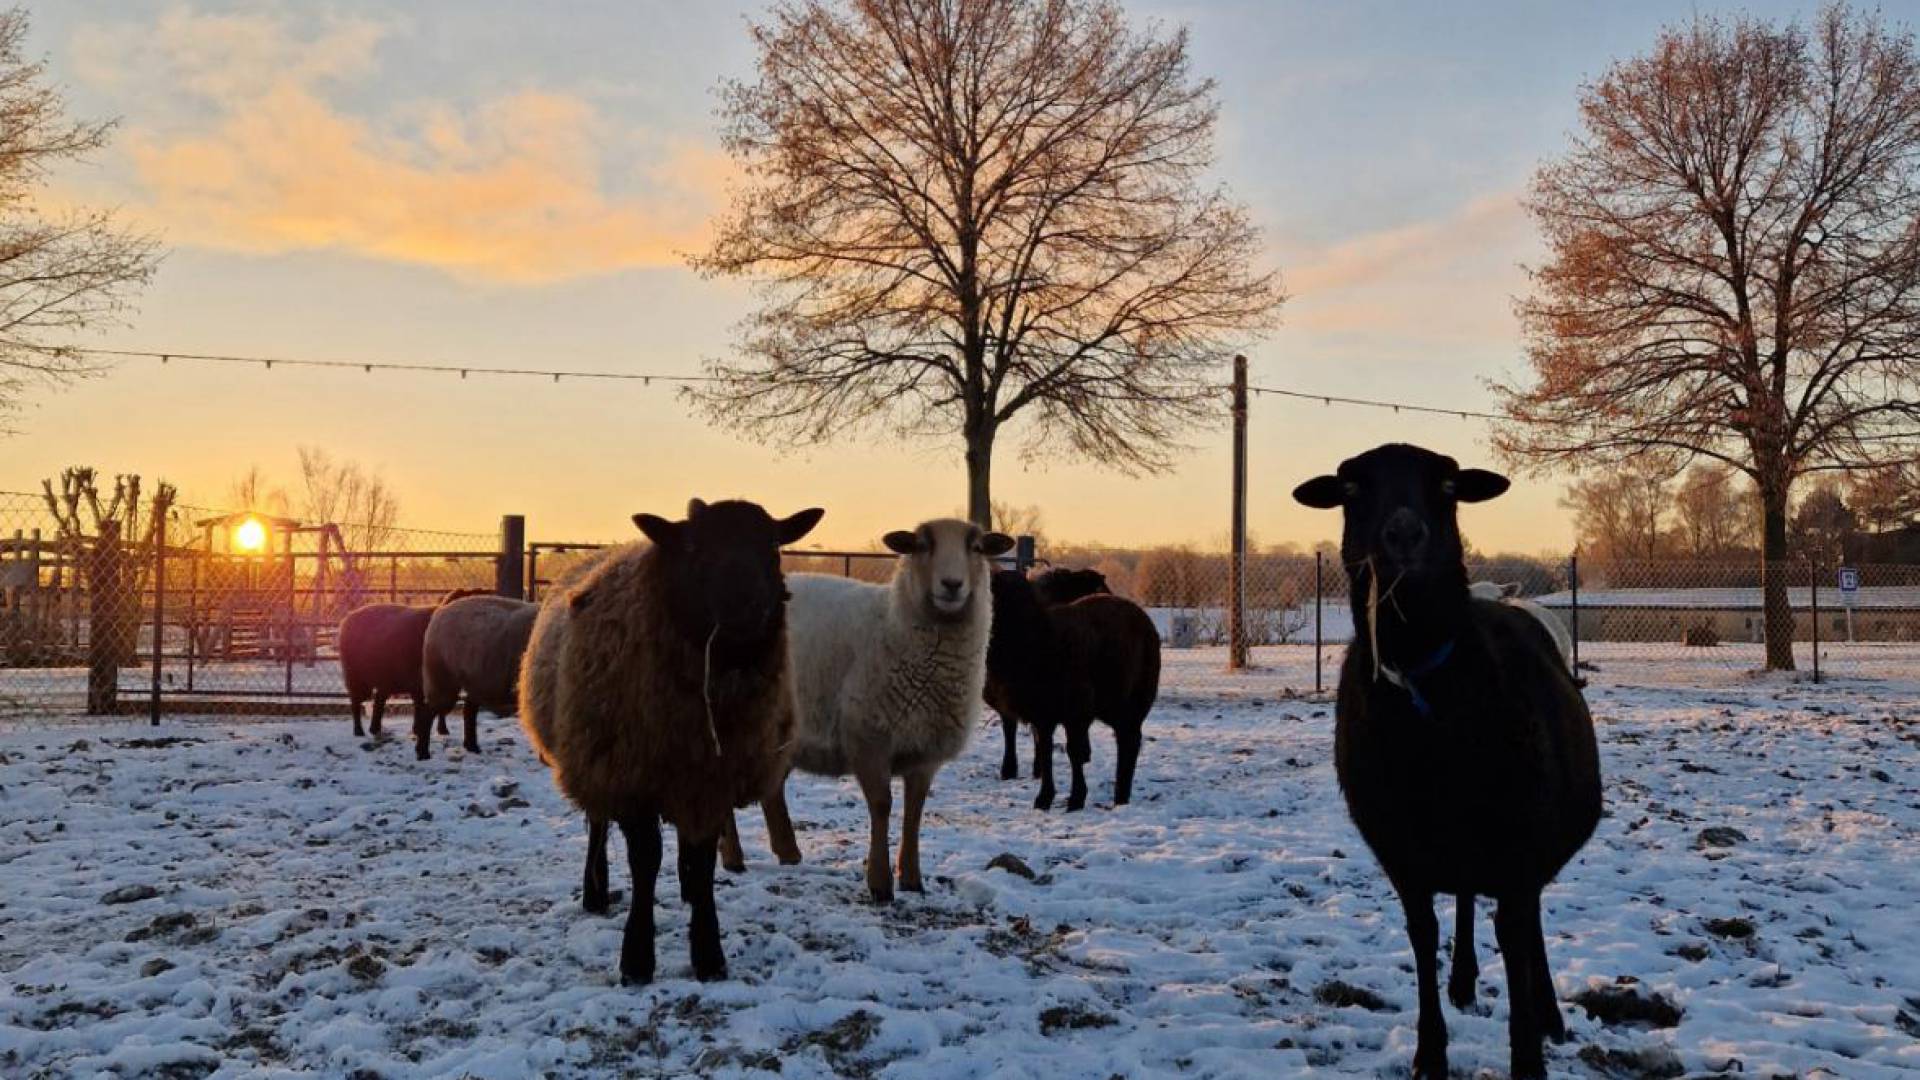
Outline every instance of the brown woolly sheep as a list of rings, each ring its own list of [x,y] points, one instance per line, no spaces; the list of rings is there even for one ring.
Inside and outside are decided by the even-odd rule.
[[[1473,897],[1496,899],[1494,926],[1507,973],[1511,1075],[1521,1080],[1546,1076],[1542,1040],[1566,1035],[1548,963],[1541,923],[1541,892],[1589,839],[1602,812],[1602,792],[1595,735],[1588,709],[1552,638],[1538,620],[1519,608],[1470,596],[1456,516],[1458,504],[1495,498],[1509,487],[1506,478],[1409,444],[1389,444],[1343,462],[1336,473],[1302,483],[1293,496],[1308,507],[1344,509],[1343,558],[1350,580],[1355,635],[1342,666],[1336,714],[1335,766],[1351,817],[1401,900],[1416,964],[1419,1009],[1414,1070],[1417,1077],[1447,1077],[1447,1033],[1438,1001],[1436,892],[1458,897],[1456,949],[1448,993],[1457,1008],[1471,1004],[1478,972],[1472,944]]]
[[[337,634],[341,671],[351,703],[355,738],[365,734],[362,724],[364,705],[370,697],[373,703],[370,730],[375,737],[382,735],[382,719],[388,697],[405,694],[418,705],[422,695],[422,657],[425,634],[435,607],[379,603],[361,606],[342,618]],[[452,590],[438,602],[442,605],[467,597],[487,594],[489,589]],[[448,733],[442,720],[441,734]]]
[[[443,735],[446,731],[446,717],[464,692],[464,749],[478,754],[477,721],[482,708],[501,716],[511,714],[517,707],[519,671],[540,605],[499,596],[473,596],[445,604],[432,613],[423,643],[423,694],[415,709],[416,754],[420,760],[428,759],[431,721],[437,716]]]
[[[813,508],[778,521],[750,501],[704,502],[693,499],[684,522],[638,513],[633,521],[653,544],[615,550],[582,581],[542,605],[521,671],[520,720],[537,750],[551,763],[556,785],[589,819],[589,846],[582,905],[596,914],[608,909],[606,846],[608,822],[620,825],[635,886],[619,959],[623,982],[648,983],[655,974],[653,895],[661,856],[660,820],[678,831],[680,893],[689,906],[693,971],[703,981],[725,976],[726,968],[712,891],[718,840],[734,809],[759,799],[784,777],[794,724],[786,629],[786,592],[778,550],[808,534],[824,512]]]

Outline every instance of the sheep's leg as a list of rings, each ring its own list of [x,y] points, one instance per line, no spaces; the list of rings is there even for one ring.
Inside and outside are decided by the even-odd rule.
[[[415,739],[416,758],[422,761],[429,760],[430,753],[433,713],[430,705],[423,700],[417,700],[414,704],[414,716],[413,731]]]
[[[1556,1043],[1564,1043],[1568,1037],[1545,949],[1540,907],[1537,899],[1531,906],[1533,918],[1530,935],[1532,943],[1533,974],[1538,1018],[1542,1034]]]
[[[1538,896],[1509,895],[1498,898],[1494,919],[1495,931],[1507,976],[1509,1009],[1510,1075],[1516,1080],[1535,1080],[1546,1076],[1535,974],[1534,938],[1539,934]]]
[[[717,836],[694,841],[684,830],[678,830],[678,873],[682,898],[690,910],[690,939],[692,964],[696,978],[703,982],[726,977],[727,969],[718,923],[714,895],[714,881],[717,850]]]
[[[802,861],[802,855],[798,845],[784,794],[785,776],[762,798],[761,805],[768,830],[770,845],[780,864],[785,865],[796,865]]]
[[[1085,805],[1088,789],[1084,773],[1086,764],[1090,761],[1090,719],[1067,723],[1067,751],[1072,773],[1070,792],[1066,807],[1069,812],[1081,810]]]
[[[866,879],[874,903],[890,903],[893,899],[893,878],[889,855],[889,835],[891,808],[891,780],[885,761],[875,763],[862,763],[855,771],[869,808],[870,820],[870,845],[866,863]]]
[[[368,729],[371,735],[377,738],[381,736],[383,715],[388,696],[385,691],[376,691],[373,696],[371,717]]]
[[[903,779],[904,801],[902,838],[899,855],[899,887],[905,891],[924,892],[919,860],[919,839],[924,803],[930,790],[934,775],[932,770],[909,772]]]
[[[1003,759],[999,778],[1004,781],[1018,778],[1018,759],[1017,752],[1018,718],[1010,713],[1002,711],[1000,718],[1004,739]]]
[[[730,873],[743,873],[746,869],[743,850],[739,836],[735,812],[729,809],[718,843],[720,865]]]
[[[447,714],[449,710],[436,710],[438,714],[437,719],[437,731],[440,736],[449,736],[450,732],[447,721]]]
[[[353,723],[353,733],[356,738],[364,737],[365,733],[363,728],[364,698],[357,696],[351,696],[351,704]]]
[[[1042,781],[1040,791],[1034,803],[1036,809],[1046,811],[1050,809],[1055,796],[1052,764],[1053,744],[1053,733],[1052,724],[1032,723],[1035,750],[1034,757],[1034,772]]]
[[[1117,760],[1114,801],[1115,807],[1129,804],[1136,766],[1142,739],[1141,723],[1137,721],[1131,724],[1123,724],[1115,728]]]
[[[606,847],[609,829],[608,823],[588,817],[589,833],[587,855],[583,880],[582,895],[583,909],[590,914],[606,914],[610,908],[609,875]]]
[[[1479,972],[1474,942],[1475,899],[1472,893],[1463,893],[1458,896],[1456,906],[1456,926],[1447,997],[1457,1010],[1468,1011],[1476,999]]]
[[[1400,895],[1416,966],[1418,989],[1418,1011],[1417,1040],[1413,1075],[1420,1080],[1431,1078],[1442,1080],[1448,1076],[1447,1053],[1447,1034],[1440,1004],[1438,981],[1438,924],[1433,909],[1433,893],[1400,891]]]
[[[655,948],[654,903],[657,876],[662,857],[662,845],[657,814],[647,814],[621,819],[620,826],[626,843],[629,866],[633,881],[633,899],[623,934],[620,961],[621,978],[624,985],[644,985],[652,982],[655,971]]]
[[[477,753],[481,750],[477,737],[477,729],[479,706],[470,696],[465,702],[463,715],[464,725],[463,748],[470,753]],[[442,735],[447,733],[444,726],[446,717],[442,714]]]

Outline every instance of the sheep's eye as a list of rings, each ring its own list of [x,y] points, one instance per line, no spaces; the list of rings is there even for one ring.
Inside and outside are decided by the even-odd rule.
[[[1349,480],[1344,483],[1344,494],[1346,498],[1351,499],[1355,497],[1360,493],[1361,487],[1358,481]]]

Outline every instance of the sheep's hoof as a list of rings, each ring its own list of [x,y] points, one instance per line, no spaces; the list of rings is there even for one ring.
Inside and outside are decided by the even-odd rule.
[[[802,861],[802,857],[799,851],[796,850],[791,852],[786,852],[776,853],[779,864],[785,866],[799,865]]]
[[[623,986],[629,987],[649,985],[653,980],[654,974],[650,965],[646,969],[630,971],[623,967],[621,973],[621,982]]]
[[[722,860],[722,868],[730,873],[737,874],[744,873],[747,867],[744,857],[725,859]]]
[[[1082,797],[1070,797],[1065,806],[1066,812],[1076,812],[1082,810],[1085,804],[1085,799],[1083,795]]]
[[[726,979],[729,971],[724,956],[716,961],[707,962],[695,961],[694,966],[694,975],[697,980],[703,982],[711,982]]]
[[[921,879],[917,876],[910,879],[903,875],[899,880],[898,887],[901,891],[920,894],[924,894],[925,890]]]
[[[1411,1075],[1414,1080],[1447,1080],[1449,1074],[1446,1056],[1442,1053],[1436,1059],[1416,1060]],[[1514,1075],[1517,1079],[1521,1075],[1516,1072]]]
[[[1047,811],[1051,809],[1054,797],[1054,792],[1044,789],[1036,798],[1033,805],[1036,810]]]
[[[365,734],[363,728],[359,725],[356,724],[353,731],[354,738],[364,738]]]
[[[1003,781],[1019,779],[1019,772],[1016,764],[1008,763],[1003,763],[1000,773],[999,779]]]
[[[424,746],[416,747],[416,759],[422,761],[430,760],[430,750]]]
[[[890,885],[885,886],[870,886],[871,901],[876,905],[890,905],[894,900],[894,888]]]
[[[476,741],[463,742],[463,747],[468,753],[477,754],[481,752],[481,748]]]

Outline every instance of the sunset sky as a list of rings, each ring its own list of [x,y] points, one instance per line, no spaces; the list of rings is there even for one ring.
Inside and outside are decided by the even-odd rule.
[[[33,39],[78,116],[123,118],[109,151],[54,178],[52,201],[120,205],[127,219],[162,235],[171,251],[132,319],[89,345],[356,360],[687,373],[728,347],[730,325],[751,308],[745,288],[697,279],[680,260],[701,243],[730,176],[714,132],[714,84],[749,72],[745,18],[760,5],[609,0],[537,6],[516,0],[240,3],[65,0],[32,3]],[[1291,295],[1279,329],[1249,349],[1256,383],[1477,409],[1492,405],[1482,381],[1521,364],[1511,304],[1536,245],[1517,198],[1534,166],[1565,148],[1579,85],[1690,10],[1674,3],[1339,3],[1249,1],[1128,4],[1134,15],[1190,25],[1195,71],[1220,83],[1220,176],[1254,212]],[[136,361],[63,391],[35,390],[0,446],[0,490],[26,490],[73,462],[173,479],[193,502],[223,504],[230,480],[252,462],[291,481],[297,444],[319,445],[382,470],[414,527],[488,531],[503,512],[525,512],[538,539],[625,537],[633,510],[677,513],[689,495],[753,497],[779,514],[817,503],[830,510],[815,538],[830,546],[871,547],[881,532],[964,506],[959,444],[901,445],[875,437],[783,454],[697,420],[669,387],[236,368]],[[1068,460],[1019,461],[1017,429],[996,460],[996,496],[1041,507],[1053,536],[1104,543],[1223,542],[1228,517],[1225,415],[1170,474],[1139,480]],[[1258,398],[1253,405],[1250,522],[1258,541],[1314,541],[1334,534],[1335,519],[1293,505],[1294,483],[1382,440],[1413,440],[1477,464],[1491,461],[1483,424]],[[1564,550],[1571,542],[1557,478],[1526,478],[1507,498],[1465,512],[1467,534],[1484,549]],[[1773,18],[1810,14],[1813,5],[1743,4]]]

